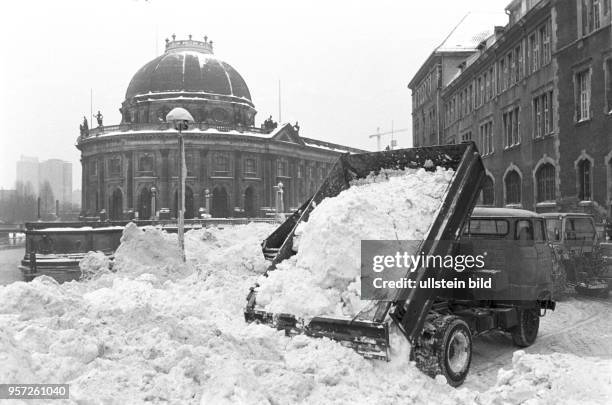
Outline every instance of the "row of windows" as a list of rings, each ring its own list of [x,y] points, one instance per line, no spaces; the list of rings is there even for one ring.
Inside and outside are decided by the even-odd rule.
[[[213,155],[213,170],[216,175],[226,175],[231,172],[229,154],[220,152]],[[154,166],[154,159],[152,155],[145,154],[138,159],[137,171],[140,175],[145,174],[153,175]],[[118,176],[122,174],[121,157],[114,157],[107,160],[107,175],[112,176]],[[257,159],[248,156],[244,161],[244,174],[248,177],[257,177],[258,173],[257,164]],[[323,179],[327,176],[328,168],[321,166],[316,168],[312,166],[307,166],[306,168],[309,178],[314,178],[317,174],[319,179]],[[276,165],[276,175],[282,177],[290,177],[288,160],[283,159],[278,159]],[[187,169],[187,175],[191,176],[195,174],[196,161],[194,156],[190,154],[186,154],[185,158]],[[98,161],[92,160],[89,164],[90,175],[97,175]],[[304,175],[304,165],[300,164],[297,167],[297,178],[302,178]]]
[[[547,91],[537,96],[532,99],[533,112],[532,129],[532,137],[537,138],[550,134],[553,130],[552,91]],[[503,143],[505,148],[509,148],[520,144],[521,140],[520,107],[516,106],[508,109],[502,114],[502,123]],[[493,121],[490,120],[479,125],[479,134],[478,143],[480,152],[484,156],[494,153]],[[461,141],[471,140],[472,136],[471,131],[461,134]]]
[[[532,137],[536,139],[551,134],[554,130],[553,105],[553,94],[552,89],[538,95],[532,99]],[[574,78],[575,122],[582,122],[591,119],[593,115],[592,106],[592,67],[575,72]],[[504,141],[504,146],[509,147],[519,144],[521,139],[520,110],[517,106],[514,110],[507,111],[502,114]],[[605,94],[605,110],[608,114],[612,114],[612,57],[604,62]],[[490,135],[481,129],[479,142],[484,155],[493,153],[493,147],[488,138],[482,138]]]
[[[432,71],[431,71],[419,85],[413,93],[413,106],[417,107],[423,104],[432,94],[438,87],[439,67],[437,67]]]
[[[538,168],[535,175],[536,187],[536,202],[550,202],[555,201],[555,167],[550,163],[545,163]],[[517,170],[512,169],[504,176],[504,186],[505,204],[510,204],[517,205],[522,203],[522,183],[520,175]],[[494,182],[491,177],[487,176],[482,187],[482,205],[495,205]]]
[[[555,178],[556,170],[554,165],[550,163],[545,163],[539,166],[535,174],[535,197],[537,203],[546,202],[554,202],[556,199],[556,193]],[[591,175],[591,162],[587,159],[581,159],[577,165],[577,173],[578,198],[582,201],[588,201],[592,200]],[[521,177],[517,170],[512,169],[504,176],[504,186],[505,204],[521,204],[522,200],[522,184]],[[487,175],[482,188],[482,204],[487,205],[495,205],[494,183],[493,179]]]
[[[467,115],[510,87],[517,83],[527,75],[536,71],[550,62],[552,57],[551,34],[551,23],[549,19],[524,39],[519,42],[516,46],[449,100],[445,105],[445,125],[449,125],[453,122]]]

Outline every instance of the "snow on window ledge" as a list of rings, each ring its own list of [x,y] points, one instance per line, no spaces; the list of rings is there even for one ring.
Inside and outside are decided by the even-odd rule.
[[[593,201],[589,200],[583,200],[578,203],[579,206],[593,206]]]

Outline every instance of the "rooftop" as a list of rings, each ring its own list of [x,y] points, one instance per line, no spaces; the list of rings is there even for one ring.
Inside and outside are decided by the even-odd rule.
[[[506,25],[508,21],[508,16],[502,12],[470,12],[464,16],[443,41],[434,51],[439,52],[475,51],[481,42],[485,40],[494,33],[494,27]]]

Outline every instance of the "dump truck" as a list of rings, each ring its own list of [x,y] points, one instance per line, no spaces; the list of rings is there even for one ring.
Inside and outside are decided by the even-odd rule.
[[[417,288],[399,290],[392,300],[379,301],[366,313],[350,318],[318,316],[307,321],[292,314],[268,312],[257,306],[257,284],[250,289],[244,314],[246,321],[266,324],[284,331],[289,336],[303,334],[314,337],[326,337],[352,348],[366,358],[388,360],[390,352],[390,328],[393,323],[412,345],[411,357],[422,371],[433,377],[441,373],[452,387],[461,385],[467,377],[472,355],[472,336],[495,328],[511,332],[520,346],[528,346],[535,340],[540,315],[555,306],[551,293],[552,286],[540,284],[536,285],[527,277],[527,291],[536,290],[537,297],[515,300],[507,295],[481,297],[469,293]],[[454,169],[454,173],[440,208],[418,250],[427,255],[455,255],[466,249],[476,249],[474,242],[460,244],[461,238],[478,199],[485,172],[481,158],[473,141],[460,144],[403,149],[341,156],[315,194],[262,242],[263,255],[271,262],[266,274],[275,271],[277,265],[294,254],[293,244],[295,230],[301,222],[307,221],[311,212],[323,199],[333,197],[350,187],[351,182],[388,169],[422,168],[435,171],[437,167]],[[433,277],[440,279],[450,276],[445,268],[421,267],[405,276],[417,282]],[[522,267],[510,269],[514,274],[513,280],[520,284]],[[484,270],[498,275],[501,271],[489,268]]]

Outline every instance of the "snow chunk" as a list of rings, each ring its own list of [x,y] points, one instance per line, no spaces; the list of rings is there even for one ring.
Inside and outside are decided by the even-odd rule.
[[[178,244],[178,236],[174,234],[169,234],[159,229],[152,227],[139,228],[135,223],[130,223],[125,227],[121,240],[121,244],[115,253],[115,257],[113,269],[119,274],[136,276],[145,273],[154,274],[162,280],[182,278],[191,273],[189,266],[182,262]]]
[[[549,355],[527,354],[520,349],[514,353],[512,361],[512,370],[499,370],[497,385],[479,396],[479,403],[510,403],[514,404],[571,403],[608,404],[612,395],[612,359],[582,358],[571,354],[555,353]]]
[[[110,258],[100,251],[90,251],[80,260],[79,265],[80,271],[81,269],[82,278],[90,278],[102,275],[110,270]]]

